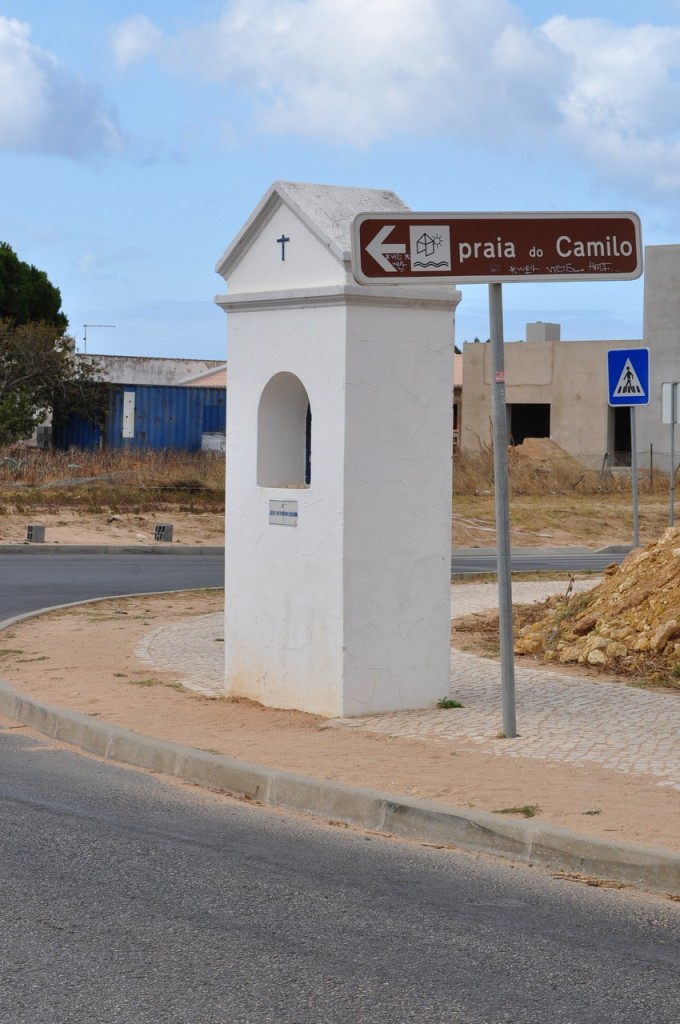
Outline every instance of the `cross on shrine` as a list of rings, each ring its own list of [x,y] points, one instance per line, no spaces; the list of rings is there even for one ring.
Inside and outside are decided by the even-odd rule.
[[[281,259],[285,261],[285,244],[290,241],[290,238],[282,234],[280,238],[276,239],[277,243],[281,244]]]

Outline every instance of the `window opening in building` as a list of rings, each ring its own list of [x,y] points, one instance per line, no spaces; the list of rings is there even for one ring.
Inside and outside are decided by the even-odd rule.
[[[509,422],[510,444],[519,445],[527,438],[550,438],[550,404],[526,403],[513,403],[508,406],[509,410]]]

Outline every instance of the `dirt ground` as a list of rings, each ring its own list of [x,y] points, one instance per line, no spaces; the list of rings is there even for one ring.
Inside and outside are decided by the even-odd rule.
[[[169,523],[173,525],[173,545],[219,546],[224,544],[224,515],[215,513],[194,513],[174,511],[155,516],[148,514],[125,514],[85,513],[71,509],[62,509],[56,512],[47,512],[0,515],[0,544],[26,543],[28,524],[45,525],[45,543],[69,545],[124,545],[141,546],[157,543],[154,538],[155,525]]]
[[[544,547],[583,546],[595,549],[611,545],[632,546],[634,537],[631,498],[620,494],[585,495],[574,493],[568,495],[556,493],[537,495],[513,495],[510,504],[510,538],[513,547]],[[489,495],[458,495],[454,498],[452,536],[454,545],[460,547],[494,547],[496,542],[494,497]],[[662,494],[641,494],[639,501],[639,544],[644,545],[657,539],[669,523],[669,500]]]
[[[678,793],[662,788],[653,777],[628,775],[594,766],[552,765],[544,761],[504,756],[500,738],[496,754],[481,754],[472,743],[394,738],[328,726],[326,719],[299,712],[267,709],[246,700],[203,697],[178,686],[178,674],[153,670],[134,653],[141,640],[158,626],[221,610],[224,601],[221,591],[111,600],[51,614],[12,627],[0,634],[0,677],[22,693],[50,705],[68,708],[150,735],[263,765],[401,795],[433,800],[447,806],[468,807],[492,811],[538,804],[540,819],[582,834],[663,847],[680,852],[680,817],[677,813]]]
[[[45,525],[45,544],[132,545],[154,544],[154,530],[157,523],[171,523],[173,527],[173,544],[214,546],[224,544],[224,513],[160,510],[154,514],[92,512],[65,506],[53,510],[37,508],[17,512],[14,506],[16,494],[2,494],[0,498],[0,544],[26,543],[28,524]],[[549,547],[574,545],[595,548],[611,545],[631,545],[633,537],[632,514],[629,499],[620,495],[584,495],[573,493],[567,497],[557,494],[512,496],[510,532],[512,547]],[[453,503],[452,542],[455,547],[494,547],[496,542],[494,497],[490,494],[456,496]],[[640,496],[639,537],[641,545],[657,539],[668,524],[668,502],[664,495]]]

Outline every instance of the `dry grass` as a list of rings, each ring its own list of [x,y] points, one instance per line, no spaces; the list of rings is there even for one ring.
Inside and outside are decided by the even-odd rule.
[[[0,514],[31,514],[68,508],[90,513],[105,512],[132,515],[173,510],[192,513],[224,511],[225,459],[216,453],[113,451],[88,451],[50,452],[17,447],[0,451]],[[523,458],[511,449],[509,455],[509,479],[513,544],[584,543],[595,547],[601,537],[604,542],[628,542],[631,534],[631,485],[629,472],[605,473],[587,470],[573,457],[553,458],[548,462]],[[457,530],[465,529],[457,543],[494,546],[495,538],[493,455],[490,446],[477,453],[454,453],[454,521]],[[668,520],[668,476],[660,468],[652,475],[641,471],[639,488],[643,542],[658,536]]]
[[[524,458],[520,449],[509,448],[508,455],[509,492],[512,497],[558,495],[631,495],[631,477],[629,468],[615,471],[588,469],[579,460],[564,453],[563,457],[552,457],[548,460]],[[494,490],[493,447],[486,446],[477,452],[454,452],[453,494],[461,496],[484,495]],[[669,480],[667,471],[659,465],[650,472],[646,466],[638,466],[638,489],[640,494],[668,494]]]
[[[509,449],[508,464],[511,542],[515,546],[545,546],[631,544],[633,537],[633,496],[630,469],[602,472],[588,468],[555,446],[548,459],[528,456],[526,445]],[[453,497],[453,544],[459,546],[495,546],[495,512],[493,450],[487,447],[477,452],[454,452]],[[669,475],[658,465],[651,472],[649,467],[638,468],[638,489],[640,542],[644,544],[657,539],[669,523]],[[541,456],[540,442],[532,451]]]
[[[39,509],[50,510],[66,507],[90,512],[111,511],[137,513],[170,506],[189,512],[219,511],[224,509],[225,479],[225,461],[223,456],[210,452],[75,451],[55,452],[24,448],[0,449],[0,512],[27,512]]]

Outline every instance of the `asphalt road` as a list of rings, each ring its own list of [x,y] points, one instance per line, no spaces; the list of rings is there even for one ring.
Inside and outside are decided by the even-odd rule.
[[[107,596],[209,587],[224,586],[224,559],[222,554],[106,554],[53,554],[41,551],[0,554],[0,622],[12,616],[55,605]],[[545,550],[517,549],[512,554],[512,571],[581,570],[599,571],[613,561],[621,561],[625,552],[597,552],[577,548]],[[452,576],[496,572],[496,554],[493,549],[456,549],[452,556]]]
[[[680,1017],[680,904],[558,880],[541,872],[296,819],[59,750],[18,730],[0,732],[0,965],[0,1024],[406,1024],[676,1024]]]
[[[630,548],[624,548],[596,551],[591,549],[574,547],[547,549],[516,548],[511,551],[510,566],[512,572],[552,571],[586,571],[599,572],[612,563],[620,563]],[[480,574],[495,573],[497,569],[497,557],[495,549],[472,548],[462,549],[453,549],[451,563],[451,577]]]
[[[105,596],[224,586],[224,555],[158,554],[105,555],[93,554],[53,554],[38,552],[16,554],[0,553],[0,620],[42,608]]]

